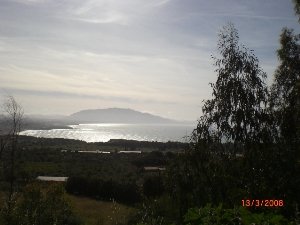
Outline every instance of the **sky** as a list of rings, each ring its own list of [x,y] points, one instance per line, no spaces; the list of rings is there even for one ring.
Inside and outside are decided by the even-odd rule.
[[[221,28],[231,21],[239,31],[240,43],[250,48],[259,59],[261,67],[268,74],[267,83],[271,84],[274,71],[278,64],[276,52],[279,46],[279,36],[283,27],[294,28],[296,32],[300,32],[300,26],[294,14],[292,0],[253,0],[249,1],[235,0],[83,0],[0,0],[0,96],[13,95],[23,107],[26,114],[59,114],[68,115],[83,109],[109,108],[113,107],[128,108],[178,120],[196,120],[201,116],[203,100],[212,98],[209,82],[215,82],[217,78],[212,57],[218,54],[217,48],[218,34]]]

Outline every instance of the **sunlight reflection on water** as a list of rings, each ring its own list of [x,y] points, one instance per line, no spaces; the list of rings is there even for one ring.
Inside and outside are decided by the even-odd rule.
[[[106,142],[112,139],[125,139],[129,140],[150,141],[162,141],[160,142],[175,141],[185,142],[189,140],[186,136],[190,135],[194,128],[194,125],[181,125],[176,124],[160,125],[149,124],[145,125],[139,124],[118,124],[105,123],[101,124],[86,124],[72,125],[68,126],[73,129],[63,129],[41,130],[30,130],[22,131],[20,135],[25,135],[29,136],[49,138],[60,138],[73,139],[80,140],[88,142]]]

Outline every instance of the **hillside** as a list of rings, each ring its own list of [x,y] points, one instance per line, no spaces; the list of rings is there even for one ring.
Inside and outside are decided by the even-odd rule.
[[[70,119],[80,122],[107,123],[158,123],[162,124],[169,123],[177,123],[177,121],[153,115],[148,113],[144,113],[130,109],[118,108],[109,108],[107,109],[97,109],[83,110],[70,115]]]

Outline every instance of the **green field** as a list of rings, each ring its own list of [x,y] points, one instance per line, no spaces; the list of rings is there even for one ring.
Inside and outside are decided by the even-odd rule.
[[[110,202],[98,201],[88,198],[84,197],[79,197],[71,195],[67,195],[67,199],[68,198],[75,213],[83,220],[86,225],[104,225],[127,224],[129,217],[135,213],[137,209],[125,205],[114,202]]]

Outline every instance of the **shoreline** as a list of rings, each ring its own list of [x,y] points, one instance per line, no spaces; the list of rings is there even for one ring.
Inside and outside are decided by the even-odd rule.
[[[56,139],[63,140],[77,141],[84,142],[88,144],[107,143],[127,143],[131,142],[142,143],[156,143],[160,144],[175,143],[185,144],[189,143],[189,141],[187,142],[170,140],[166,141],[148,140],[144,140],[126,139],[121,139],[115,138],[110,139],[107,141],[99,141],[91,142],[83,140],[73,138],[55,137],[42,137],[31,135],[27,135],[21,134],[22,130],[19,135],[20,137],[41,139],[45,139],[56,140]],[[2,136],[6,136],[4,135],[0,135],[0,137]],[[55,128],[54,130],[56,130]],[[59,130],[58,128],[57,130]]]

